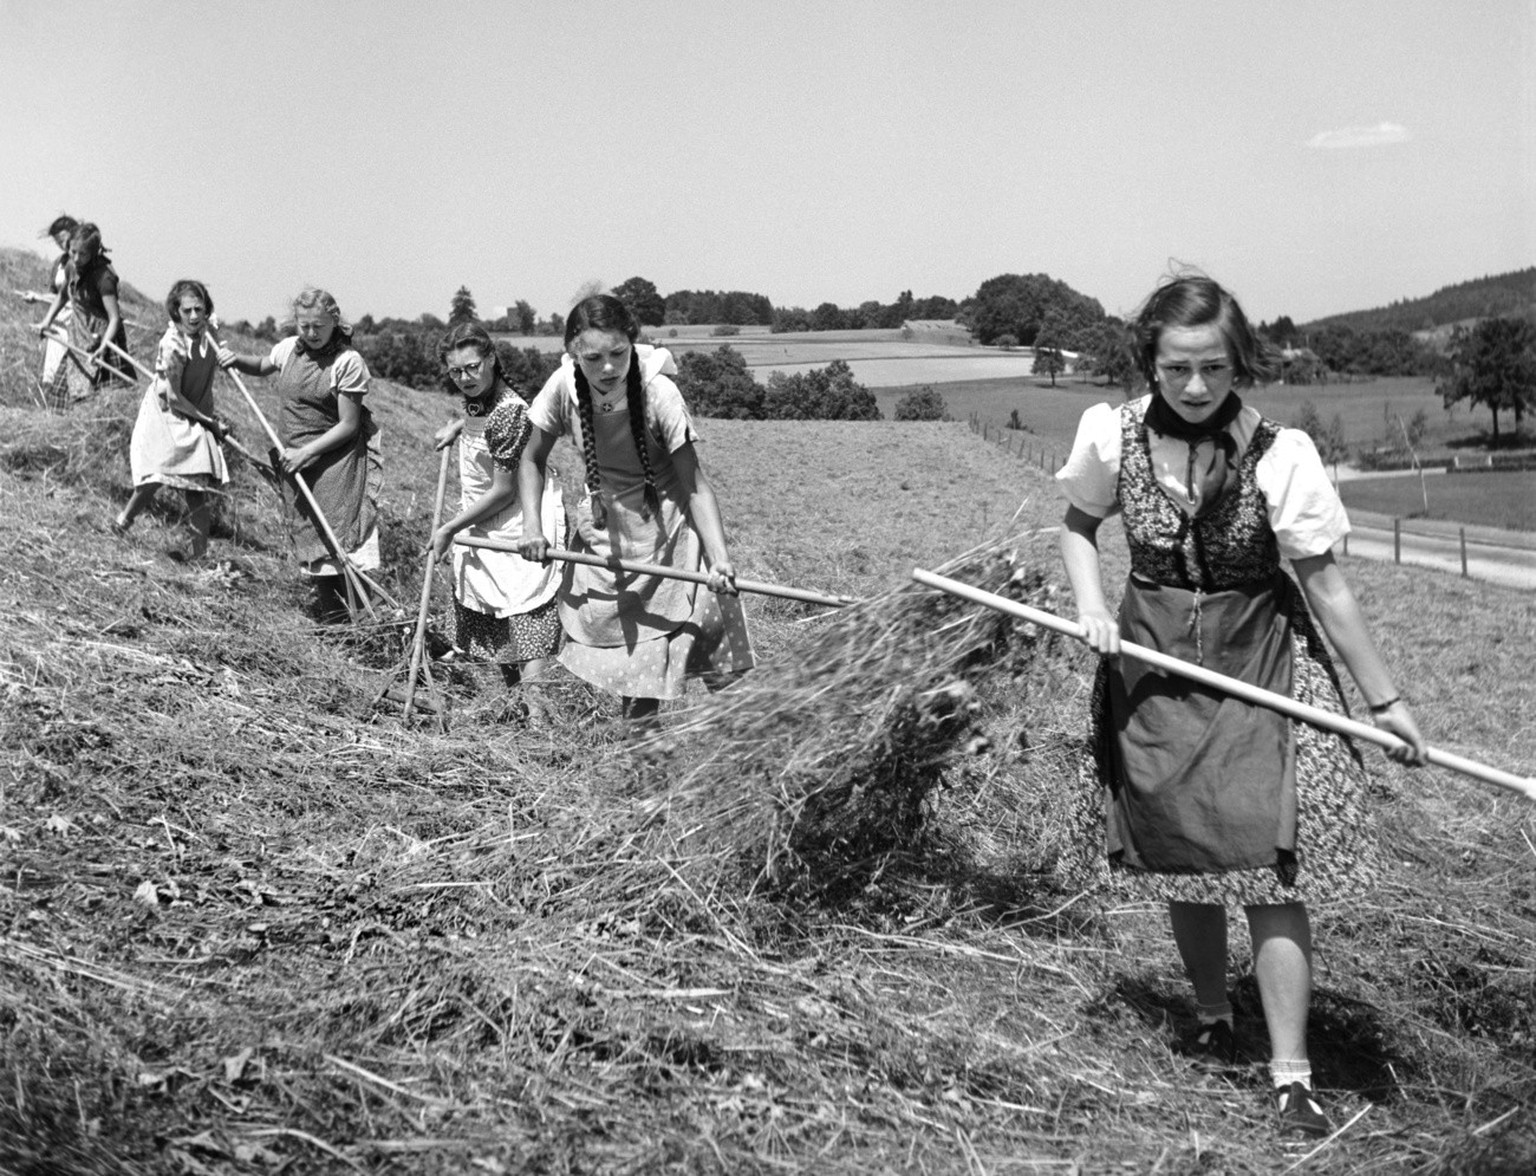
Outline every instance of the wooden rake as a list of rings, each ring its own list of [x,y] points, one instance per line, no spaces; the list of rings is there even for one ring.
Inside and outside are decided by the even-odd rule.
[[[1389,749],[1403,746],[1399,737],[1368,724],[1309,705],[1132,642],[1121,641],[1121,653],[1168,673],[1176,674],[1313,725]],[[919,583],[1083,641],[1085,629],[1077,623],[917,567],[911,577]],[[1536,778],[1524,777],[1434,748],[1428,748],[1428,762],[1536,801]]]
[[[643,575],[649,575],[704,584],[709,582],[708,574],[612,557],[604,557],[552,547],[547,553],[550,559]],[[840,608],[857,603],[856,599],[845,596],[836,596],[737,577],[734,583],[739,591]],[[459,536],[454,540],[459,545],[518,553],[517,546],[507,541],[471,536]]]
[[[440,731],[447,731],[446,706],[436,689],[426,652],[426,636],[433,579],[438,559],[435,546],[429,541],[416,623],[407,661],[406,680],[402,696],[396,696],[395,683],[401,674],[399,668],[393,671],[375,699],[375,705],[386,698],[401,701],[404,721],[409,722],[413,714],[419,677],[424,678],[429,694],[429,701],[422,704],[423,709],[434,713]],[[453,447],[448,444],[442,452],[432,517],[431,534],[440,526]]]
[[[366,611],[376,622],[379,618],[369,593],[369,589],[393,609],[401,609],[399,602],[379,584],[360,569],[344,550],[305,480],[296,472],[285,475],[296,489],[307,507],[317,531],[341,570],[348,595],[349,613],[355,620],[360,611]],[[281,470],[278,458],[282,448],[280,439],[238,372],[226,367],[224,372],[234,383],[264,431],[271,446],[271,464],[274,470]],[[210,327],[209,336],[217,341]]]
[[[267,480],[276,481],[281,477],[274,467],[265,462],[236,439],[232,434],[227,433],[218,441],[239,453],[257,469]],[[128,361],[137,371],[148,379],[153,380],[155,375],[132,355],[124,351],[110,340],[108,346]],[[89,358],[88,353],[70,343],[66,337],[51,332],[49,336],[80,359],[82,363]],[[206,426],[212,424],[210,420],[199,418],[199,422]]]

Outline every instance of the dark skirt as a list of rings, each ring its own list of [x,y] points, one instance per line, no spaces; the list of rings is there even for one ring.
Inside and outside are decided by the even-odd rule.
[[[1073,882],[1106,881],[1117,891],[1148,899],[1257,905],[1355,896],[1369,889],[1379,874],[1379,857],[1365,800],[1366,776],[1359,754],[1346,737],[1209,690],[1187,679],[1161,674],[1123,657],[1121,671],[1101,662],[1092,698],[1089,742],[1073,807],[1076,852],[1065,855],[1059,867]],[[1283,575],[1259,592],[1202,596],[1196,613],[1193,594],[1133,583],[1122,607],[1122,632],[1127,638],[1334,713],[1348,714],[1330,656],[1295,584]]]

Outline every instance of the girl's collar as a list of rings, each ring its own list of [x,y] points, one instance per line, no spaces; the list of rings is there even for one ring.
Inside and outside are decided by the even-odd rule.
[[[342,333],[339,328],[334,330],[329,340],[319,349],[309,347],[301,337],[296,336],[299,350],[313,359],[322,360],[336,355],[350,344],[350,338]]]
[[[506,386],[498,380],[494,382],[489,390],[482,397],[463,396],[465,414],[471,417],[477,417],[488,416],[499,405]]]

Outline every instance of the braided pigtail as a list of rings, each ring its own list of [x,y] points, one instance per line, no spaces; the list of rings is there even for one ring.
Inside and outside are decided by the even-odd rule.
[[[645,483],[644,498],[647,520],[653,513],[659,517],[661,508],[646,438],[646,419],[640,356],[632,347],[630,364],[626,382],[626,394],[632,435],[643,470]]]
[[[601,482],[593,423],[593,408],[591,390],[579,363],[574,366],[576,391],[582,431],[582,446],[585,469],[585,484],[589,494],[594,525],[599,528],[607,528],[607,509],[602,495]]]

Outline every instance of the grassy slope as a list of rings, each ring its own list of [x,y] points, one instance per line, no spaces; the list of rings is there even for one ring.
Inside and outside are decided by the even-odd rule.
[[[1202,1079],[1166,1055],[1167,1028],[1191,1011],[1160,916],[1061,894],[1042,876],[1014,876],[1000,906],[934,866],[831,908],[748,894],[729,875],[704,871],[646,804],[671,773],[625,745],[608,704],[559,688],[553,726],[537,734],[498,724],[498,692],[455,677],[453,731],[406,730],[368,705],[400,653],[394,630],[322,635],[301,618],[267,490],[241,469],[219,565],[184,570],[156,553],[175,501],[129,545],[109,539],[104,522],[126,479],[124,419],[137,397],[126,392],[63,421],[13,409],[0,422],[0,663],[4,881],[0,883],[0,1170],[258,1172],[291,1157],[300,1170],[455,1171],[1034,1171],[1075,1161],[1088,1171],[1266,1172],[1280,1167],[1256,1080]],[[1378,810],[1397,867],[1371,904],[1318,911],[1317,1069],[1339,1111],[1366,1115],[1308,1171],[1526,1171],[1536,1152],[1532,878],[1532,810],[1444,775],[1381,770]],[[975,442],[964,426],[702,424],[744,574],[864,595],[969,545],[1028,500],[1020,525],[1053,520],[1058,511],[1044,478]],[[1407,570],[1353,562],[1349,569],[1398,674],[1438,744],[1509,767],[1536,764],[1536,728],[1524,717],[1536,628],[1530,597]],[[444,410],[438,399],[381,387],[375,401],[386,435],[393,586],[409,601],[437,463],[422,439]],[[1068,785],[1040,742],[1032,753],[1002,748],[955,773],[963,793],[1021,780],[1044,824]],[[816,628],[796,606],[753,602],[763,655],[788,659]],[[1080,713],[1087,665],[1074,658],[1031,722],[1060,741]],[[1240,1035],[1255,1049],[1263,1034],[1239,942]],[[1015,826],[1025,858],[1036,826]]]

